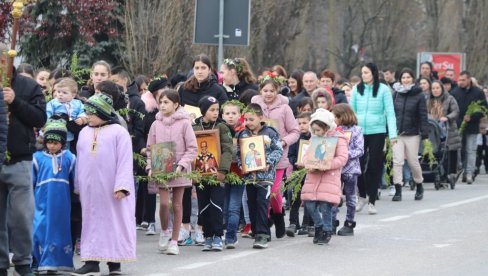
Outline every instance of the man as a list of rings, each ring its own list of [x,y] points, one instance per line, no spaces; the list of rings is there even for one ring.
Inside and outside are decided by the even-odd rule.
[[[386,66],[383,72],[384,78],[384,79],[389,87],[392,88],[395,83],[397,82],[395,76],[395,71],[393,67],[391,66]]]
[[[451,89],[453,89],[457,87],[456,76],[454,69],[446,69],[444,78],[445,77],[451,80]]]
[[[32,155],[35,150],[35,141],[34,128],[42,128],[47,120],[45,99],[40,86],[33,80],[18,74],[14,73],[10,87],[3,87],[3,99],[9,107],[10,114],[9,118],[7,147],[10,157],[1,168],[0,175],[0,275],[6,275],[9,267],[9,248],[14,254],[12,261],[15,266],[15,271],[20,275],[33,275],[30,266],[32,262],[32,225],[34,214],[34,203],[31,170],[32,172]],[[7,223],[9,232],[7,235]]]
[[[473,184],[473,176],[475,168],[477,144],[477,135],[479,134],[480,126],[480,120],[483,116],[483,113],[479,112],[470,115],[466,113],[470,104],[479,100],[483,106],[487,105],[485,96],[481,89],[472,85],[471,78],[471,74],[467,71],[461,71],[458,81],[458,87],[453,90],[451,94],[456,100],[459,106],[460,111],[458,120],[456,121],[459,127],[464,121],[466,125],[463,133],[461,157],[464,171],[463,182],[465,181],[469,184]]]
[[[313,71],[309,71],[304,73],[303,78],[302,77],[304,91],[303,91],[293,98],[290,102],[290,106],[295,116],[298,111],[297,112],[297,107],[301,99],[305,98],[306,97],[311,97],[312,94],[315,89],[318,88],[319,81],[317,76],[316,73],[312,72]]]
[[[453,89],[452,84],[453,80],[452,80],[447,77],[443,77],[440,79],[440,83],[441,82],[443,86],[445,91],[451,93],[451,92]]]
[[[320,73],[320,77],[319,86],[328,89],[332,90],[333,94],[332,92],[333,102],[336,104],[343,103],[347,103],[347,99],[344,91],[339,89],[334,86],[336,79],[335,73],[331,71],[326,69]]]

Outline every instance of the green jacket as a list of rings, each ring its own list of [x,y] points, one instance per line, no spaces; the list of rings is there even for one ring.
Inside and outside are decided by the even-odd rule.
[[[195,120],[195,124],[192,126],[194,131],[217,129],[219,130],[220,142],[220,150],[221,152],[218,171],[224,174],[229,172],[232,160],[233,146],[233,140],[230,129],[228,127],[223,121],[219,119],[214,123],[207,123],[203,122],[203,117],[200,117]]]

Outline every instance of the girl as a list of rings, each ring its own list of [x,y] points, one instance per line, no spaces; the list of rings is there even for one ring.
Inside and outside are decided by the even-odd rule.
[[[419,81],[419,85],[424,95],[426,100],[428,99],[431,93],[431,80],[427,78],[423,77],[421,77]]]
[[[217,83],[216,76],[212,73],[210,60],[207,55],[200,54],[193,59],[192,67],[193,69],[193,74],[178,90],[181,101],[181,105],[190,105],[196,107],[198,107],[200,99],[206,96],[211,96],[217,99],[218,103],[222,106],[228,99],[225,89]],[[191,201],[192,189],[186,187],[183,199],[183,226],[180,231],[180,235],[178,239],[180,245],[192,243],[190,232],[191,228],[190,223],[192,205]],[[196,244],[202,244],[205,242],[201,229],[196,229],[194,240]]]
[[[305,207],[312,216],[315,226],[315,232],[313,242],[315,244],[323,245],[330,241],[333,229],[332,224],[332,207],[339,204],[341,195],[341,169],[346,163],[348,159],[348,151],[347,140],[341,131],[336,130],[336,125],[334,115],[330,112],[324,109],[318,109],[311,117],[310,129],[313,136],[322,137],[337,137],[337,144],[335,150],[334,158],[332,159],[330,168],[326,170],[308,170],[303,187],[302,186],[301,198],[305,203]]]
[[[260,105],[263,110],[265,118],[276,123],[280,137],[281,144],[283,148],[283,153],[280,161],[276,167],[276,177],[271,189],[271,207],[272,211],[270,212],[271,218],[274,221],[277,238],[282,238],[285,234],[284,212],[282,204],[281,184],[285,169],[289,168],[288,152],[289,146],[295,143],[299,138],[300,134],[297,121],[295,119],[292,111],[288,104],[288,99],[280,94],[279,95],[280,80],[277,76],[269,71],[263,78],[260,85],[260,95],[255,96],[251,101]]]
[[[288,79],[288,86],[290,89],[290,94],[289,96],[290,100],[303,91],[303,80],[302,82],[303,75],[303,71],[294,71],[290,76]]]
[[[111,66],[105,61],[101,60],[96,62],[92,65],[90,76],[90,80],[88,81],[87,86],[83,86],[80,91],[79,96],[80,94],[80,99],[85,100],[94,95],[96,90],[97,85],[103,81],[109,80],[111,76]]]
[[[44,150],[35,153],[33,159],[33,174],[34,194],[36,207],[33,225],[33,262],[38,272],[45,271],[53,272],[62,270],[67,271],[73,271],[73,257],[72,242],[70,228],[70,193],[73,186],[74,176],[75,156],[69,151],[62,149],[66,142],[67,130],[64,119],[57,120],[51,119],[46,123],[44,135]]]
[[[356,223],[354,219],[356,207],[356,191],[357,179],[361,172],[359,159],[364,154],[364,140],[361,128],[357,124],[357,118],[351,108],[348,104],[337,104],[332,108],[332,112],[335,116],[337,125],[344,131],[345,136],[348,141],[348,159],[346,164],[342,169],[341,176],[341,180],[343,184],[343,188],[346,198],[346,202],[347,212],[343,227],[336,233],[341,236],[350,236],[354,235],[354,230]],[[333,233],[335,232],[335,228],[339,226],[339,220],[336,219],[338,211],[338,207],[333,207]]]
[[[346,84],[345,82],[341,88],[344,92],[346,96],[348,102],[350,102],[352,89],[352,85],[351,84],[346,82]]]
[[[312,96],[312,100],[314,105],[314,109],[322,108],[328,110],[332,107],[332,98],[325,88],[318,88],[313,91]]]
[[[393,147],[393,182],[395,186],[395,194],[391,201],[402,201],[403,168],[406,157],[413,179],[416,184],[416,189],[415,200],[421,200],[423,197],[423,188],[422,184],[423,180],[422,173],[418,157],[418,152],[421,139],[428,139],[428,131],[427,114],[425,98],[421,89],[415,85],[414,72],[407,68],[402,70],[400,77],[400,83],[396,83],[393,87],[394,91],[394,106],[396,117],[396,123],[399,135],[396,143]]]
[[[37,70],[35,77],[36,82],[40,85],[42,90],[43,90],[44,95],[48,95],[47,94],[50,88],[49,81],[50,70],[43,68],[41,68]]]
[[[223,232],[223,214],[222,210],[224,203],[224,189],[221,185],[213,186],[202,183],[204,189],[197,189],[197,194],[199,210],[199,225],[203,225],[203,234],[205,239],[203,251],[221,251],[223,248],[222,240]],[[221,182],[224,180],[225,174],[229,171],[232,160],[232,153],[233,143],[229,128],[225,124],[219,117],[219,104],[216,98],[209,96],[204,96],[199,102],[199,106],[202,116],[196,119],[193,129],[196,131],[202,130],[219,129],[221,152],[220,160],[218,160],[218,167],[211,170],[217,170],[216,175],[217,180]],[[208,144],[201,142],[202,152],[204,144],[208,148]],[[202,156],[203,159],[207,157]]]
[[[176,156],[175,164],[177,165],[175,172],[191,172],[191,166],[197,155],[197,145],[196,138],[191,125],[191,121],[188,113],[180,105],[180,101],[178,93],[172,89],[166,89],[161,94],[159,101],[160,110],[155,120],[150,129],[147,140],[147,148],[149,149],[154,144],[166,142],[174,142],[175,146]],[[159,188],[160,202],[160,212],[161,232],[159,242],[159,250],[169,255],[178,255],[179,251],[177,243],[182,217],[182,200],[185,187],[191,187],[191,180],[184,178],[177,178],[166,183],[168,188]],[[174,215],[172,235],[168,229],[169,209],[169,187],[172,191],[172,203]],[[151,176],[151,156],[148,149],[147,168]]]
[[[427,102],[427,109],[430,116],[447,126],[447,140],[448,152],[448,166],[447,170],[449,174],[449,181],[452,188],[454,187],[458,177],[457,170],[457,164],[458,150],[461,149],[461,139],[456,122],[459,115],[459,107],[454,97],[444,90],[442,83],[438,81],[434,81],[432,84],[432,90]]]
[[[305,97],[301,99],[297,106],[297,110],[298,114],[305,113],[312,113],[314,109],[314,103],[311,97]]]
[[[227,97],[230,99],[238,99],[242,92],[248,89],[252,89],[257,90],[256,80],[254,75],[247,61],[243,58],[235,58],[233,59],[224,59],[224,60],[220,68],[222,74],[223,80],[223,86],[227,93]]]
[[[383,169],[383,150],[385,141],[386,127],[388,124],[388,132],[390,140],[394,143],[397,135],[395,115],[391,93],[389,87],[379,82],[379,74],[377,66],[371,62],[361,68],[362,81],[358,85],[353,87],[351,102],[351,106],[355,113],[358,119],[358,125],[363,129],[364,137],[364,152],[369,153],[361,157],[360,162],[362,170],[362,174],[358,180],[358,184],[360,199],[357,208],[358,213],[367,204],[366,195],[369,195],[369,199],[368,210],[369,214],[377,214],[375,204],[378,188],[381,182]],[[366,167],[366,160],[369,166]]]
[[[120,262],[135,261],[136,254],[135,205],[132,147],[130,134],[123,127],[118,124],[118,120],[113,110],[111,98],[103,92],[89,98],[85,105],[89,123],[80,133],[77,148],[79,161],[76,165],[75,191],[80,194],[82,213],[81,260],[86,262],[84,266],[75,271],[72,275],[100,275],[99,261],[108,261],[109,270],[112,275],[121,273]]]

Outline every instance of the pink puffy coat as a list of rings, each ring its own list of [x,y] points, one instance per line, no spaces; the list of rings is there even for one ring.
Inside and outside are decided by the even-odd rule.
[[[198,149],[196,137],[192,127],[189,114],[181,107],[179,107],[174,114],[168,117],[164,116],[159,112],[156,116],[156,119],[151,126],[147,140],[147,148],[154,144],[165,142],[174,141],[176,142],[176,163],[184,168],[182,172],[191,172],[193,162],[196,158]],[[191,186],[191,180],[184,178],[177,178],[167,183],[169,187],[176,187]],[[149,151],[148,150],[147,169],[151,168],[151,160]]]
[[[290,164],[288,158],[288,154],[289,146],[297,142],[299,138],[300,134],[297,121],[296,120],[291,109],[288,104],[288,99],[280,94],[278,94],[275,100],[272,104],[268,106],[264,101],[261,95],[254,96],[251,101],[252,103],[256,103],[260,105],[263,110],[265,118],[275,120],[279,127],[278,131],[280,135],[280,140],[286,141],[286,145],[283,149],[283,154],[281,159],[277,165],[276,169],[284,169],[288,168]]]
[[[338,130],[328,131],[327,136],[335,136],[339,137],[336,148],[335,155],[332,161],[331,169],[324,171],[311,172],[307,173],[304,184],[302,188],[301,197],[301,201],[324,201],[335,205],[339,204],[342,192],[341,185],[341,168],[347,163],[348,157],[348,143],[342,132]]]

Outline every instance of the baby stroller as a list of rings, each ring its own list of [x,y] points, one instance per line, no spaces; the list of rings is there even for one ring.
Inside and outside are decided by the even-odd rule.
[[[433,152],[435,159],[433,164],[429,164],[428,157],[422,158],[423,146],[422,141],[419,148],[419,159],[422,170],[422,174],[424,179],[424,183],[434,183],[435,190],[439,190],[443,186],[443,183],[449,183],[451,189],[454,189],[455,183],[450,183],[448,179],[448,173],[446,168],[449,167],[447,139],[448,132],[446,123],[441,123],[433,119],[428,118],[429,131],[428,138],[432,144]]]

